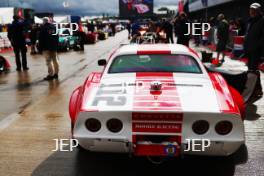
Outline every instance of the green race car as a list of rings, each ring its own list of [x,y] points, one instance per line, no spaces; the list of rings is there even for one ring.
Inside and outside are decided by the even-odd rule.
[[[68,51],[73,48],[76,48],[78,46],[79,38],[78,36],[71,35],[70,30],[68,29],[60,29],[59,32],[59,39],[58,50],[63,51]]]

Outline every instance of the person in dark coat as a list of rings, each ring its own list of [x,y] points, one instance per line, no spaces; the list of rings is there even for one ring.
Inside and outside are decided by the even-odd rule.
[[[264,58],[264,17],[262,16],[261,9],[261,5],[257,3],[255,3],[251,5],[250,10],[250,17],[248,27],[246,34],[244,48],[245,46],[245,51],[249,58],[249,61],[248,66],[249,70],[258,70],[258,66],[261,61],[261,58]]]
[[[126,28],[128,31],[128,39],[132,38],[131,37],[131,23],[129,21],[126,26]]]
[[[189,47],[189,45],[190,35],[185,35],[188,34],[188,25],[185,23],[189,23],[189,21],[186,13],[182,12],[180,15],[178,20],[177,21],[177,27],[178,25],[177,34],[178,39],[177,42],[179,44],[181,44],[186,46]]]
[[[36,43],[37,39],[38,29],[36,24],[32,25],[32,30],[31,28],[30,34],[31,48],[31,54],[33,55],[37,53],[36,50]]]
[[[57,57],[57,52],[59,36],[56,33],[56,27],[51,22],[50,24],[49,18],[45,17],[43,20],[43,25],[40,30],[39,39],[39,47],[41,51],[44,55],[46,59],[46,61],[48,68],[48,76],[44,78],[44,80],[49,81],[54,79],[58,79],[59,67],[59,65]]]
[[[238,36],[244,36],[246,31],[246,26],[242,19],[241,18],[237,18],[239,19],[236,19],[236,23],[238,32]]]
[[[26,56],[27,50],[25,36],[25,26],[23,22],[20,18],[20,17],[15,15],[13,18],[14,21],[12,23],[8,28],[8,37],[11,43],[14,50],[16,60],[16,64],[17,68],[16,69],[17,71],[21,71],[21,66],[20,53],[22,57],[22,66],[24,71],[28,70],[29,69],[27,65],[27,54]]]
[[[112,24],[111,22],[110,27],[112,31],[113,36],[115,36],[116,32],[116,26],[113,22]]]
[[[93,34],[95,31],[95,26],[93,21],[90,21],[92,22],[87,24],[88,31],[91,31]]]
[[[180,27],[179,20],[180,19],[179,16],[176,16],[174,20],[174,32],[176,37],[177,37],[179,33],[179,27],[180,29],[179,25]]]
[[[196,33],[200,35],[195,35],[193,36],[195,45],[197,48],[200,44],[202,39],[200,34],[202,34],[202,24],[201,26],[202,23],[200,21],[196,20],[194,20],[194,24],[195,23],[199,24],[197,26]]]
[[[219,62],[220,60],[220,54],[222,54],[222,58],[221,62],[224,62],[225,56],[224,51],[226,50],[227,42],[228,44],[229,34],[229,27],[228,23],[225,18],[224,14],[219,14],[218,17],[219,25],[218,23],[217,29],[217,33],[218,41],[216,50],[217,52],[217,58]]]
[[[163,29],[166,34],[166,43],[172,43],[172,44],[174,43],[173,34],[173,26],[170,22],[169,20],[164,20],[163,22],[162,31]]]
[[[80,47],[81,52],[82,51],[84,51],[84,47],[86,35],[84,31],[79,30],[78,33]]]
[[[258,3],[253,3],[250,7],[250,17],[248,26],[245,38],[245,42],[244,45],[245,51],[249,59],[248,64],[248,79],[246,83],[246,88],[242,94],[246,103],[249,104],[258,100],[263,96],[263,92],[261,84],[260,74],[259,69],[259,65],[264,59],[264,18],[261,11],[261,5]]]

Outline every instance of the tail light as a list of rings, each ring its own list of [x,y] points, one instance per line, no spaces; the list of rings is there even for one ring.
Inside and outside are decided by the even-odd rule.
[[[196,121],[193,125],[192,128],[194,132],[195,133],[199,135],[202,135],[206,133],[209,129],[209,123],[207,121],[203,120],[198,120],[200,121]]]
[[[227,121],[221,121],[217,123],[215,127],[215,131],[219,134],[221,135],[225,135],[229,134],[232,130],[233,128],[233,124],[231,122]]]
[[[123,124],[121,120],[117,119],[112,119],[108,120],[106,125],[109,131],[114,132],[112,133],[117,133],[121,131],[123,128]]]
[[[85,125],[88,130],[92,132],[98,132],[101,128],[101,122],[98,120],[93,118],[89,118],[91,119],[86,120]]]

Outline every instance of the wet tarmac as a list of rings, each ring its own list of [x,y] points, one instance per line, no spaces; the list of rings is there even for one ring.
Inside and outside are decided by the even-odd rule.
[[[264,103],[263,99],[248,108],[248,116],[245,122],[246,130],[246,146],[244,146],[232,157],[223,158],[219,157],[187,157],[176,159],[170,159],[161,165],[152,165],[144,158],[131,158],[127,155],[90,153],[76,148],[73,152],[52,152],[55,148],[55,143],[53,139],[70,139],[70,121],[68,113],[68,101],[73,90],[83,82],[88,74],[93,71],[99,71],[102,69],[97,66],[97,60],[103,58],[107,58],[112,50],[118,47],[120,43],[125,42],[127,38],[126,32],[121,32],[115,37],[98,43],[95,45],[87,45],[84,53],[78,52],[61,53],[59,56],[61,67],[60,77],[59,81],[46,82],[41,80],[46,76],[47,72],[44,58],[38,55],[33,57],[29,56],[30,70],[26,72],[17,73],[13,67],[9,74],[0,74],[0,176],[78,176],[109,175],[113,176],[124,175],[153,175],[157,176],[170,175],[179,175],[242,176],[264,176]],[[13,53],[6,53],[5,55],[12,61],[12,65],[14,65]],[[230,68],[238,63],[228,61],[226,67]],[[243,67],[240,63],[237,67]],[[264,84],[264,75],[262,75],[263,81]]]

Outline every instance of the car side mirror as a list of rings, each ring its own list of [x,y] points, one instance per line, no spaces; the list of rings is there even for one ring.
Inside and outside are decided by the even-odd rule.
[[[106,66],[107,62],[105,59],[100,59],[102,60],[98,60],[98,65],[101,66]]]

